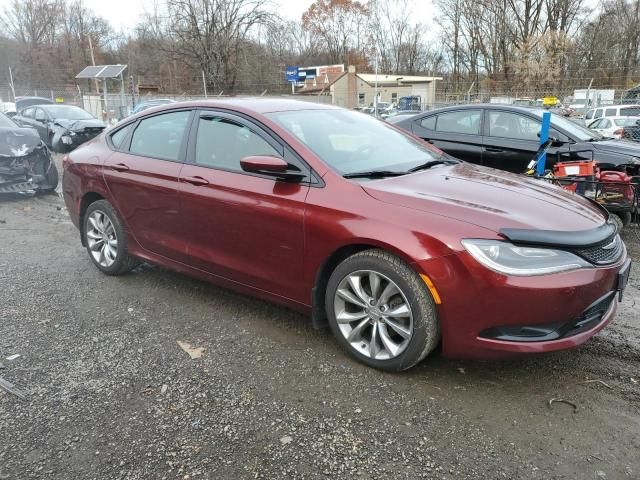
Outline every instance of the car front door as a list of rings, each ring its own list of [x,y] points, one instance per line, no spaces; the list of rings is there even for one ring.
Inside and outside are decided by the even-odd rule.
[[[485,128],[483,160],[486,166],[516,173],[525,173],[529,164],[535,157],[540,145],[538,134],[541,128],[541,120],[530,116],[505,110],[487,109],[485,113]],[[552,164],[554,156],[559,148],[553,145],[549,150],[547,168]],[[558,135],[553,131],[549,134],[553,136]]]
[[[111,147],[116,151],[106,159],[103,166],[104,178],[111,194],[111,198],[133,237],[146,250],[173,260],[183,261],[185,257],[186,241],[182,227],[179,212],[178,185],[179,175],[186,153],[186,140],[192,116],[192,110],[181,110],[157,114],[143,118],[112,133],[109,140]]]
[[[483,155],[481,129],[482,125],[482,109],[473,108],[448,111],[418,117],[413,121],[412,126],[413,133],[454,157],[473,163],[483,164]]]
[[[309,189],[309,180],[298,182],[281,181],[269,176],[244,172],[240,166],[240,159],[254,155],[268,155],[284,158],[291,166],[310,174],[309,168],[282,143],[256,124],[244,118],[227,113],[202,110],[196,117],[190,137],[188,159],[180,174],[180,203],[185,237],[188,241],[189,262],[194,267],[242,284],[290,298],[293,292],[299,291],[303,270],[303,252],[304,246],[303,223],[306,197]]]

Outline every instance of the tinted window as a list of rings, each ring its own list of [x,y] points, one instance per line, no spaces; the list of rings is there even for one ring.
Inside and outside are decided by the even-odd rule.
[[[538,141],[538,133],[541,128],[541,122],[537,120],[521,115],[502,111],[489,111],[489,135],[495,137],[501,137],[522,140],[531,140]]]
[[[157,115],[141,120],[133,135],[129,153],[169,160],[178,160],[180,156],[180,149],[190,113],[189,111],[182,111]]]
[[[616,116],[617,112],[617,109],[615,108],[608,108],[606,109],[605,110],[605,116]]]
[[[640,116],[640,107],[626,107],[620,109],[620,115],[623,116]]]
[[[219,117],[201,118],[199,120],[195,150],[195,164],[230,170],[241,171],[240,160],[245,157],[255,155],[262,155],[281,156],[274,148],[261,137],[247,127],[231,120]]]
[[[603,110],[601,109],[597,109],[595,112],[595,118],[599,118],[603,116],[602,115]]]
[[[437,120],[436,131],[443,132],[447,132],[465,134],[479,134],[480,126],[481,110],[465,110],[439,114]]]
[[[420,123],[423,128],[430,130],[435,130],[436,122],[436,116],[432,115],[421,120]]]
[[[133,125],[134,124],[130,124],[118,130],[111,135],[111,140],[115,148],[120,149],[124,147],[123,143]]]

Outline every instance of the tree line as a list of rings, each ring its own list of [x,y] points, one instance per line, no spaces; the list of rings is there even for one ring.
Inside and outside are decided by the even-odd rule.
[[[75,76],[85,65],[122,63],[130,66],[127,72],[137,84],[158,86],[163,93],[201,93],[203,77],[211,93],[275,93],[287,91],[283,73],[287,65],[355,64],[360,71],[372,71],[376,61],[380,72],[406,75],[421,74],[442,76],[441,91],[450,95],[485,92],[501,94],[553,94],[586,87],[593,77],[595,87],[627,88],[640,82],[640,0],[604,0],[593,8],[586,7],[583,0],[434,0],[434,19],[419,18],[412,10],[413,0],[316,0],[298,20],[284,19],[269,0],[161,0],[151,11],[147,11],[132,32],[118,34],[107,20],[96,15],[79,0],[12,0],[0,18],[0,83],[7,83],[10,66],[15,84],[31,88],[73,85]],[[438,24],[437,35],[427,26]]]

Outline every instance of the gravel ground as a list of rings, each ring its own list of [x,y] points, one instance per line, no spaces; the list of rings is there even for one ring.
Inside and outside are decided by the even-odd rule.
[[[384,374],[351,361],[335,344],[328,331],[313,331],[308,317],[156,267],[143,265],[127,276],[115,278],[102,275],[90,263],[59,197],[51,196],[5,198],[0,204],[0,377],[24,392],[24,400],[0,390],[0,479],[107,479],[392,478],[509,479],[640,478],[640,355],[639,332],[640,273],[636,267],[617,318],[607,329],[577,350],[505,362],[466,362],[445,360],[436,354],[404,374]],[[640,259],[640,240],[631,232],[625,236],[637,263]],[[177,342],[189,343],[202,357],[193,359]],[[552,398],[569,400],[578,408],[562,403],[547,404]]]

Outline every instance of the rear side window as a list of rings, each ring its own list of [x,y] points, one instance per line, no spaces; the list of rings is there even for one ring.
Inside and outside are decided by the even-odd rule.
[[[625,107],[620,109],[620,115],[623,116],[640,116],[640,107]]]
[[[134,124],[130,124],[118,130],[111,135],[111,141],[113,145],[116,149],[122,150],[126,150],[126,146],[122,144],[126,138],[131,130]]]
[[[141,120],[133,134],[129,153],[145,156],[175,161],[179,160],[181,147],[191,111],[181,111],[157,115]]]
[[[594,111],[592,110],[588,111],[585,117],[587,120],[592,119],[594,115]]]
[[[611,127],[611,121],[608,119],[603,119],[600,124],[600,127],[598,128],[607,128]]]
[[[436,117],[437,116],[433,115],[423,119],[420,121],[420,125],[424,128],[430,130],[435,130],[436,124]]]
[[[241,171],[240,160],[248,156],[261,155],[281,156],[272,146],[259,135],[251,130],[246,126],[225,118],[215,117],[203,117],[199,119],[195,150],[195,163],[199,165],[233,171]]]
[[[444,113],[437,115],[436,131],[441,132],[478,135],[480,131],[481,110],[464,110]]]
[[[21,115],[25,117],[34,118],[35,108],[31,107],[32,108],[28,108],[22,111]]]
[[[520,140],[529,140],[538,141],[538,133],[541,128],[541,122],[537,120],[518,114],[501,111],[490,111],[488,116],[489,120],[489,136],[515,139]]]
[[[609,108],[605,109],[605,116],[609,117],[618,115],[617,114],[617,109],[615,108]]]
[[[603,109],[597,109],[595,112],[594,118],[598,118],[602,117]]]

